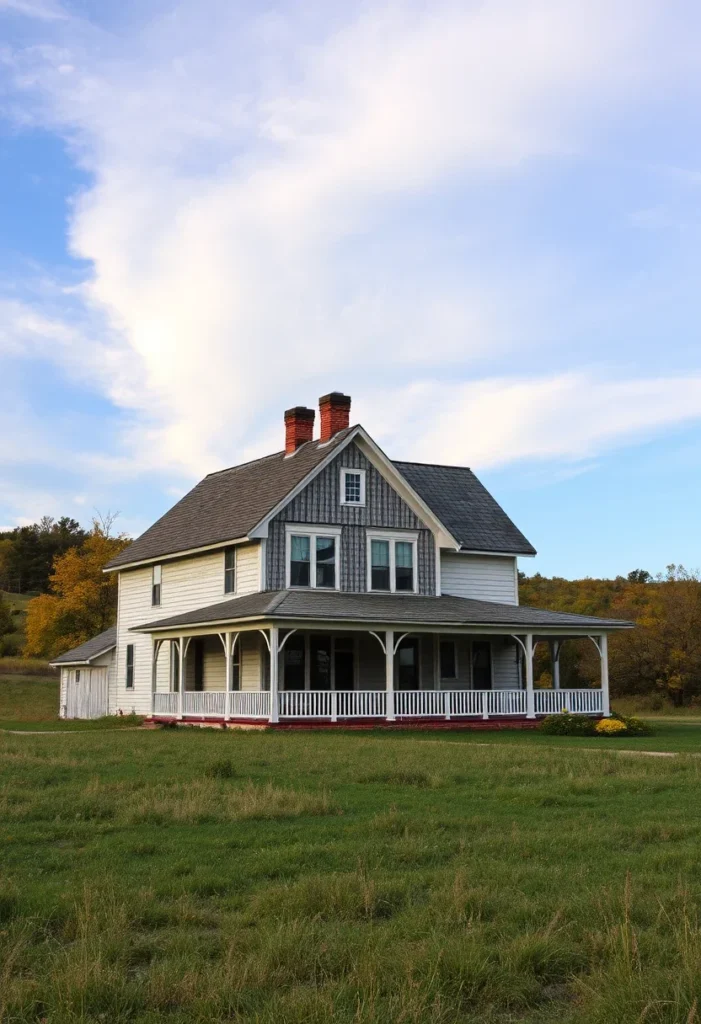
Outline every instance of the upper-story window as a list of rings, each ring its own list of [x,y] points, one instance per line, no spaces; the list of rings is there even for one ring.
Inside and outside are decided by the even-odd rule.
[[[353,469],[344,467],[341,469],[340,482],[340,496],[341,504],[361,506],[365,506],[366,480],[365,469]]]
[[[232,594],[236,592],[236,561],[237,553],[236,548],[229,548],[225,550],[224,561],[224,592],[227,594]]]
[[[375,531],[368,531],[368,590],[380,592],[408,592],[415,593],[417,589],[417,534],[394,536],[390,534],[382,534]]]
[[[339,567],[340,530],[324,527],[309,528],[290,524],[287,529],[287,587],[338,589]]]
[[[162,572],[162,566],[160,565],[154,565],[152,571],[152,606],[160,606],[161,602]]]

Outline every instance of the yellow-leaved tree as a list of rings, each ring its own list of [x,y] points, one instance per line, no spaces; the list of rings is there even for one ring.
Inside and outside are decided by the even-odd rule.
[[[129,541],[124,535],[113,537],[109,535],[109,526],[94,519],[92,530],[80,548],[72,548],[55,559],[50,582],[51,592],[34,598],[27,606],[25,656],[51,658],[77,646],[111,626],[116,621],[117,599],[117,574],[103,574],[105,564],[125,548]]]

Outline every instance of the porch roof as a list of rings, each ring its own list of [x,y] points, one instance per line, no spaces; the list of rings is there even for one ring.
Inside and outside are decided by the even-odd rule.
[[[605,619],[515,605],[494,603],[445,595],[439,597],[409,595],[327,592],[319,590],[280,590],[255,593],[133,627],[137,631],[150,632],[189,626],[219,625],[246,620],[304,620],[412,624],[418,626],[476,626],[503,627],[513,630],[550,627],[583,630],[612,630],[633,627],[634,623],[615,619]]]
[[[76,664],[87,664],[99,656],[115,648],[117,639],[117,628],[113,626],[75,648],[56,657],[49,663],[53,666]]]

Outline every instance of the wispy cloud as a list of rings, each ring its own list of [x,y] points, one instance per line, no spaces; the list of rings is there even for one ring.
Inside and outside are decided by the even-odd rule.
[[[550,311],[562,301],[550,259],[521,261],[517,272],[482,267],[477,223],[458,218],[465,196],[488,178],[518,179],[531,167],[572,158],[595,145],[613,122],[680,69],[650,61],[650,50],[668,8],[655,0],[581,3],[577,0],[348,4],[342,12],[325,5],[247,15],[226,0],[183,0],[130,36],[61,15],[58,6],[13,2],[56,19],[40,42],[10,55],[13,89],[24,98],[24,116],[63,134],[94,183],[76,199],[71,212],[70,250],[92,268],[84,284],[54,302],[6,303],[0,344],[15,357],[38,351],[98,389],[121,413],[115,453],[83,453],[82,463],[93,472],[125,475],[158,469],[193,475],[253,453],[279,435],[279,410],[335,386],[358,393],[363,420],[395,453],[489,466],[516,459],[581,459],[701,414],[697,379],[641,380],[634,371],[588,372],[594,353],[570,354],[571,373],[552,372],[538,357],[557,328]],[[396,423],[410,414],[410,425],[396,435]]]

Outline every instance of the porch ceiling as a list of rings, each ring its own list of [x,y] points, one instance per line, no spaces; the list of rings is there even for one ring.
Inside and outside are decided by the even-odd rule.
[[[527,631],[540,632],[551,628],[559,632],[568,628],[577,631],[607,631],[633,627],[634,623],[615,619],[604,619],[519,606],[481,601],[446,595],[439,597],[345,593],[314,590],[284,590],[259,592],[133,627],[136,631],[156,632],[180,627],[233,624],[256,620],[277,621],[304,620],[330,622],[382,623],[434,627],[498,627],[510,632]]]

